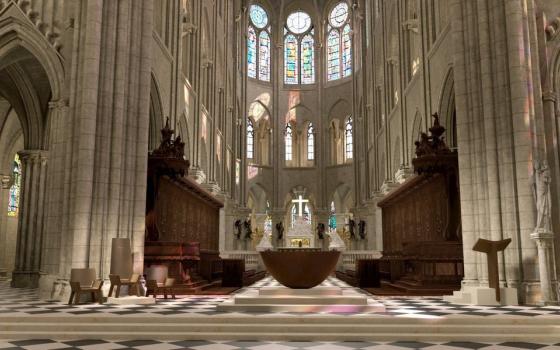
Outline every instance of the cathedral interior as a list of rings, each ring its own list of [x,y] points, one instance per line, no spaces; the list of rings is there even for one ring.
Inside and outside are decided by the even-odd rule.
[[[0,0],[0,315],[0,349],[110,348],[165,349],[355,349],[560,348],[560,0]]]

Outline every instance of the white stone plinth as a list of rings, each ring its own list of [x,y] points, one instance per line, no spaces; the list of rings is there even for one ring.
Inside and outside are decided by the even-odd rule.
[[[122,296],[124,297],[108,297],[107,300],[108,305],[109,304],[124,305],[146,305],[155,304],[156,302],[155,298],[151,297],[126,296]]]
[[[444,300],[451,303],[456,304],[483,305],[493,306],[496,305],[518,305],[517,288],[506,288],[504,287],[500,288],[500,294],[501,300],[499,303],[496,299],[496,293],[493,288],[485,287],[463,287],[463,289],[459,291],[455,291],[452,296],[443,296]]]
[[[342,295],[342,289],[337,287],[329,287],[320,286],[309,289],[293,289],[285,287],[264,287],[259,290],[259,296],[294,296],[298,297],[313,296],[338,296]]]
[[[384,312],[385,308],[383,304],[377,302],[363,294],[359,293],[352,289],[344,289],[337,287],[332,287],[320,286],[310,289],[291,289],[284,287],[266,287],[259,290],[255,289],[251,289],[239,294],[233,296],[221,304],[217,305],[217,310],[221,311],[236,312],[322,312],[345,313],[374,312]]]

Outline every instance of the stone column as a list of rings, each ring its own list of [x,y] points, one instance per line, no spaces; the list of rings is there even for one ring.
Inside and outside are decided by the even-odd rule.
[[[535,241],[538,251],[538,258],[540,281],[542,297],[542,303],[545,305],[557,305],[558,303],[557,285],[555,269],[554,252],[554,234],[546,230],[540,229],[531,234],[531,239]]]
[[[44,217],[45,189],[46,175],[48,152],[43,150],[25,150],[18,152],[22,166],[22,193],[20,199],[20,208],[19,217],[15,267],[12,277],[12,287],[28,287],[37,288],[40,275],[39,271],[41,260],[41,253],[43,241],[43,221]]]
[[[5,222],[1,219],[7,214],[0,214],[0,281],[7,279],[7,275],[8,271],[7,267],[8,263],[7,258],[7,230]],[[0,174],[0,208],[7,208],[7,203],[8,193],[11,186],[11,175]]]

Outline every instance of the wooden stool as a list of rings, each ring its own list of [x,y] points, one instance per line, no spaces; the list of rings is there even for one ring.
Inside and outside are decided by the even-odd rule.
[[[70,283],[71,289],[71,293],[70,298],[68,304],[72,304],[72,300],[74,299],[74,304],[79,304],[81,295],[83,293],[91,293],[92,299],[94,302],[97,301],[101,304],[103,303],[103,297],[101,289],[103,282],[102,280],[95,280],[91,286],[83,286],[78,282],[71,281]]]
[[[129,287],[129,295],[132,295],[131,291],[133,286],[135,287],[134,295],[139,296],[140,292],[139,291],[139,274],[132,274],[131,279],[121,279],[119,275],[109,275],[110,283],[111,283],[108,296],[111,297],[114,289],[116,286],[115,297],[119,298],[121,286],[125,285]]]

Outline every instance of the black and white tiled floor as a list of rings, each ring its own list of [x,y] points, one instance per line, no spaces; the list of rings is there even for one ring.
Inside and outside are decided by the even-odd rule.
[[[556,344],[544,344],[513,342],[494,344],[471,342],[426,343],[422,342],[299,342],[223,341],[163,341],[141,340],[119,341],[91,340],[58,341],[48,339],[22,340],[12,341],[0,340],[0,350],[13,349],[44,350],[57,349],[96,349],[103,350],[122,349],[165,350],[180,349],[203,350],[294,350],[298,349],[315,350],[340,350],[363,349],[371,350],[384,349],[390,350],[427,349],[560,349],[560,333]],[[63,302],[39,300],[37,290],[27,289],[13,289],[5,282],[0,282],[0,319],[4,316],[33,315],[50,316],[71,315],[98,315],[118,317],[120,315],[148,316],[163,315],[185,316],[202,315],[223,315],[228,313],[215,311],[215,306],[229,298],[228,296],[187,296],[172,300],[159,299],[155,305],[135,306],[104,305],[94,304],[68,305]],[[554,306],[541,307],[535,306],[520,306],[498,307],[458,305],[450,304],[437,297],[420,297],[408,298],[386,297],[382,298],[374,297],[386,306],[386,312],[374,315],[390,317],[445,317],[453,315],[482,316],[487,317],[512,316],[532,318],[536,317],[557,318],[560,326],[560,307]],[[277,285],[276,281],[268,278],[258,282],[249,288],[258,288]],[[324,283],[328,286],[352,287],[337,279],[331,278]],[[351,314],[352,317],[369,314]]]
[[[69,305],[63,302],[40,300],[36,290],[28,289],[13,289],[5,282],[0,282],[0,315],[51,315],[88,315],[92,314],[103,315],[132,315],[139,316],[162,315],[186,316],[199,315],[222,315],[227,313],[216,311],[215,306],[229,298],[229,296],[187,296],[176,299],[159,299],[155,305],[125,305],[91,304]],[[506,307],[459,305],[447,303],[440,297],[416,297],[412,298],[398,297],[374,297],[380,302],[386,306],[386,313],[376,313],[376,315],[391,317],[444,317],[449,315],[476,316],[498,316],[502,315],[528,317],[558,317],[560,325],[560,306],[510,306]],[[276,286],[277,282],[267,277],[248,288],[261,288],[265,286]],[[344,288],[353,288],[336,278],[329,278],[323,285],[330,286],[338,286]],[[350,315],[368,315],[367,313]]]
[[[18,350],[38,350],[73,349],[96,350],[136,349],[141,350],[173,350],[177,349],[200,350],[239,350],[243,349],[252,350],[404,350],[419,349],[442,350],[479,349],[510,350],[515,349],[540,349],[545,350],[560,349],[560,343],[555,345],[515,342],[508,342],[496,344],[469,342],[428,343],[422,342],[389,342],[385,343],[361,342],[273,342],[239,341],[221,341],[217,342],[201,341],[175,341],[169,342],[146,340],[137,340],[113,342],[100,340],[79,340],[58,342],[46,339],[0,342],[0,349],[5,350],[9,349]]]

